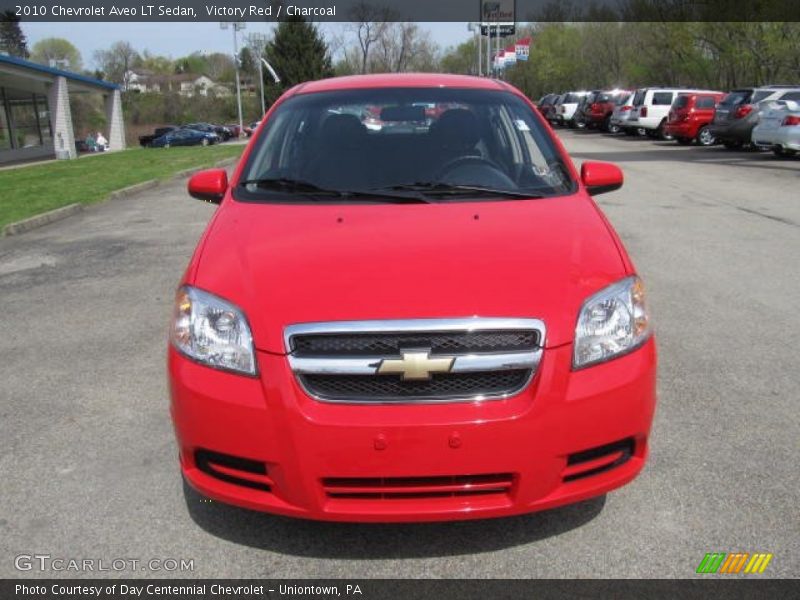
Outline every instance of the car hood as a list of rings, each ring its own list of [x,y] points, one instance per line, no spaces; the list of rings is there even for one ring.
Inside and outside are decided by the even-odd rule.
[[[257,349],[284,353],[283,330],[289,324],[323,321],[463,317],[527,317],[543,319],[547,328],[546,345],[550,347],[572,342],[579,307],[589,295],[626,275],[620,252],[592,200],[582,195],[537,200],[419,204],[305,204],[301,205],[246,203],[226,199],[208,230],[197,267],[188,282],[228,300],[243,309],[251,325]]]

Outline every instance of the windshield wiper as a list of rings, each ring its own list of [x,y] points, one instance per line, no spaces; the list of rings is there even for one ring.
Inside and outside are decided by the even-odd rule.
[[[240,186],[254,185],[261,188],[300,193],[309,196],[320,195],[331,196],[339,198],[357,198],[378,199],[398,203],[429,203],[429,201],[420,194],[397,194],[390,191],[377,189],[359,190],[345,190],[324,188],[307,181],[285,178],[263,178],[239,181]]]
[[[541,194],[536,193],[492,188],[473,185],[467,185],[449,184],[441,182],[417,182],[410,184],[401,184],[390,186],[384,189],[395,191],[402,191],[406,190],[419,192],[429,195],[453,195],[476,194],[506,197],[533,199],[544,198]]]

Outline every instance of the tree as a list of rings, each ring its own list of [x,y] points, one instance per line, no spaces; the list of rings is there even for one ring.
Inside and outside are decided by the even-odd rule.
[[[371,5],[362,2],[353,7],[350,12],[351,28],[355,31],[360,52],[360,73],[367,73],[371,49],[376,42],[383,38],[393,15],[390,9]]]
[[[28,58],[29,54],[27,46],[27,40],[20,26],[20,19],[16,16],[14,12],[9,10],[4,12],[0,16],[0,52],[13,56],[24,58]]]
[[[272,38],[267,44],[265,50],[266,57],[281,79],[280,88],[286,89],[302,82],[330,77],[334,74],[327,45],[315,26],[299,17],[292,17],[280,22]],[[273,85],[269,87],[270,92],[275,89]]]
[[[443,72],[458,74],[477,74],[477,44],[473,36],[470,39],[453,48],[449,48],[442,57],[440,63],[440,67]],[[481,55],[481,60],[485,61],[485,52]]]
[[[133,48],[131,44],[125,41],[118,41],[113,44],[110,49],[96,51],[94,55],[95,62],[99,65],[100,69],[105,73],[107,79],[115,83],[121,84],[125,91],[128,87],[131,69],[141,60],[139,53]]]
[[[51,61],[57,61],[54,66],[74,71],[80,71],[82,68],[82,58],[78,49],[71,43],[67,39],[52,37],[50,38],[45,38],[35,43],[31,52],[31,60],[38,63],[49,66]]]

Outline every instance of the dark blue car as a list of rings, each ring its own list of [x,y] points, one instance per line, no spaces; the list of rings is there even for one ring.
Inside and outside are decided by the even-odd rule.
[[[177,129],[157,138],[150,143],[150,147],[162,147],[166,148],[174,146],[184,146],[201,145],[206,146],[220,142],[219,136],[214,133],[199,131],[188,129]]]

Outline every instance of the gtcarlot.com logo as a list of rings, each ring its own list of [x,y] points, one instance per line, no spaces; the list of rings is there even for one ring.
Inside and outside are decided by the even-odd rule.
[[[774,555],[770,553],[727,553],[717,552],[715,553],[707,553],[697,568],[696,572],[700,574],[758,574],[763,573]]]
[[[194,571],[194,559],[174,558],[152,558],[148,559],[128,558],[115,558],[111,559],[95,558],[76,558],[54,557],[48,554],[20,554],[15,557],[14,562],[15,568],[19,571],[43,571],[95,572],[148,571],[159,572]]]

